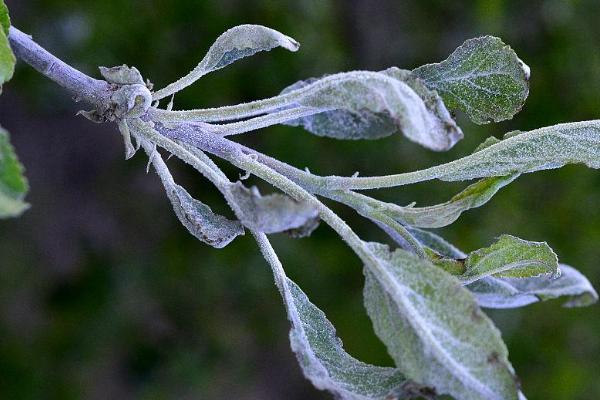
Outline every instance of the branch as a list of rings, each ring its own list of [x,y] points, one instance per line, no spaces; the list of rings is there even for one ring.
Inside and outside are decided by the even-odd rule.
[[[400,224],[383,221],[384,216],[376,211],[377,201],[354,192],[328,189],[327,178],[312,175],[213,133],[205,132],[202,124],[184,123],[168,124],[176,129],[168,128],[159,123],[157,127],[161,135],[151,135],[152,142],[166,147],[175,154],[172,147],[176,144],[162,136],[177,139],[199,149],[194,155],[193,149],[178,149],[180,158],[196,167],[199,171],[213,182],[225,196],[227,200],[231,200],[223,186],[223,178],[210,164],[210,160],[199,150],[205,150],[229,161],[236,165],[235,161],[241,155],[245,156],[252,155],[256,156],[260,165],[272,170],[307,193],[320,195],[353,207],[360,213],[376,222],[381,226],[381,222],[394,230],[393,235],[402,246],[411,250],[420,256],[424,255],[421,247],[414,239]],[[12,26],[9,34],[11,45],[17,57],[30,65],[44,75],[73,93],[76,97],[90,102],[100,110],[108,109],[110,102],[110,97],[113,92],[109,83],[94,79],[68,65],[35,43],[32,38]],[[261,117],[255,119],[214,127],[221,128],[239,127],[237,132],[234,128],[232,133],[248,130],[248,123],[253,130],[261,126]],[[282,120],[314,113],[313,109],[301,107],[297,109],[280,111]],[[148,120],[162,111],[152,107],[143,119]],[[138,124],[140,129],[145,129],[144,124]],[[371,200],[370,204],[364,200]]]
[[[32,37],[11,26],[9,32],[9,42],[17,58],[25,62],[44,75],[72,93],[79,99],[86,101],[102,109],[108,105],[112,92],[108,83],[102,80],[94,79],[72,67],[67,64],[53,55],[33,41]]]

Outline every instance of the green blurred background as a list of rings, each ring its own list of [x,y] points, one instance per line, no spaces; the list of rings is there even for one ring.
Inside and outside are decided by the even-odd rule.
[[[248,234],[220,251],[197,242],[178,224],[155,174],[146,174],[142,153],[125,163],[121,141],[114,126],[93,124],[73,114],[79,109],[67,94],[22,64],[0,99],[0,121],[9,131],[30,177],[32,207],[20,220],[0,221],[0,399],[329,399],[304,380],[288,345],[288,323],[269,271]],[[280,50],[258,55],[209,76],[175,97],[175,109],[230,104],[273,95],[288,84],[307,77],[355,69],[379,70],[393,65],[408,68],[443,59],[464,40],[482,34],[500,35],[532,68],[531,97],[515,120],[481,128],[458,116],[467,138],[447,154],[432,153],[396,136],[373,142],[345,142],[314,137],[298,128],[274,127],[238,140],[294,164],[322,174],[379,174],[417,169],[467,154],[487,136],[600,116],[600,2],[593,0],[531,0],[527,1],[341,0],[172,0],[7,0],[15,26],[33,35],[42,45],[90,75],[98,76],[96,65],[135,65],[160,88],[190,70],[222,31],[241,23],[258,23],[278,29],[302,42],[301,51],[295,54]],[[481,209],[471,211],[441,233],[466,251],[485,246],[503,232],[531,240],[547,240],[563,262],[579,267],[596,286],[600,286],[600,173],[578,165],[522,177]],[[600,314],[598,306],[566,310],[556,301],[492,314],[508,343],[512,361],[530,399],[600,399]],[[290,275],[331,318],[350,353],[367,362],[390,366],[391,361],[374,335],[362,305],[362,275],[359,261],[326,226],[320,227],[311,238],[296,240],[274,235],[273,242]],[[375,193],[381,198],[405,204],[415,201],[423,205],[445,200],[465,185],[432,182]],[[205,180],[173,159],[169,162],[179,182],[214,208],[226,212],[221,199]],[[383,240],[381,232],[345,208],[333,206],[364,238]],[[239,172],[225,168],[233,179]]]

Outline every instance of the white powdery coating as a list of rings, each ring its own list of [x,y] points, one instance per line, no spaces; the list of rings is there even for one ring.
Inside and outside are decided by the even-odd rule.
[[[298,83],[287,89],[281,97],[282,104],[289,103],[325,110],[329,118],[327,131],[332,132],[322,135],[345,139],[376,138],[388,135],[396,131],[401,131],[407,138],[428,148],[439,151],[451,148],[463,135],[438,97],[436,104],[428,104],[407,83],[381,72],[355,71],[327,76],[321,79]],[[310,131],[319,134],[319,126],[315,125],[324,122],[317,116],[304,118],[301,122],[304,127]],[[382,132],[377,132],[374,127],[380,128]],[[428,103],[432,102],[432,98],[428,98]]]
[[[190,85],[203,76],[211,72],[222,68],[242,58],[250,56],[262,51],[268,51],[276,47],[281,47],[294,52],[298,50],[300,46],[298,42],[291,38],[275,30],[259,25],[253,25],[247,24],[234,27],[228,30],[218,37],[201,62],[187,75],[177,81],[158,91],[153,94],[153,99],[158,100],[168,96]]]
[[[542,170],[559,168],[567,164],[582,164],[595,169],[600,168],[600,120],[560,124],[512,135],[475,153],[454,161],[422,170],[406,173],[372,177],[321,177],[329,189],[370,189],[399,186],[436,179],[447,181],[457,181],[507,175],[515,173],[528,173]]]
[[[435,387],[437,391],[465,400],[496,400],[517,399],[518,393],[512,368],[507,358],[508,353],[499,333],[490,320],[481,311],[472,295],[462,287],[459,281],[428,262],[401,250],[391,253],[386,246],[370,242],[370,246],[387,277],[376,276],[371,272],[372,268],[365,268],[366,283],[364,292],[366,308],[373,322],[376,333],[385,344],[400,370],[407,378]]]
[[[309,300],[299,287],[292,280],[287,279],[286,291],[288,314],[293,326],[290,335],[291,344],[305,375],[317,388],[330,391],[345,400],[383,400],[389,394],[394,392],[399,393],[405,380],[400,372],[393,368],[387,368],[370,365],[357,360],[344,351],[342,342],[336,335],[335,328],[327,319],[324,313],[313,304]]]
[[[244,225],[253,230],[269,234],[287,231],[297,229],[301,229],[306,225],[312,225],[313,221],[317,218],[319,214],[317,209],[306,202],[299,202],[286,195],[277,193],[265,196],[262,196],[256,187],[248,189],[239,182],[231,185],[229,189],[231,196],[230,204]]]
[[[447,202],[431,206],[423,207],[400,207],[393,204],[387,205],[383,212],[393,218],[403,223],[414,227],[423,228],[438,228],[446,226],[457,220],[464,211],[479,207],[488,202],[499,190],[513,181],[520,175],[518,174],[512,174],[501,177],[494,177],[481,180],[471,185]]]
[[[512,308],[524,306],[535,302],[567,296],[568,300],[564,303],[564,307],[576,307],[585,306],[595,303],[598,299],[597,293],[587,278],[574,268],[564,264],[560,264],[561,275],[557,278],[544,276],[529,278],[502,278],[486,277],[467,286],[474,294],[482,307],[491,308]]]
[[[425,65],[414,70],[415,74],[422,79],[429,88],[438,91],[443,98],[449,108],[463,110],[476,123],[481,124],[509,119],[520,110],[529,92],[528,82],[530,77],[529,67],[522,62],[513,50],[498,38],[490,36],[485,36],[466,41],[459,47],[445,60],[439,63]]]
[[[514,135],[471,155],[444,165],[429,169],[437,179],[448,181],[466,180],[484,177],[505,175],[516,172],[527,173],[541,170],[558,168],[570,163],[582,163],[594,169],[600,168],[600,120],[561,124]]]
[[[558,259],[556,255],[546,242],[538,242],[528,241],[509,235],[502,235],[494,245],[471,252],[465,261],[465,273],[458,277],[466,284],[471,283],[486,276],[492,275],[499,277],[526,278],[538,276],[543,274],[555,276],[559,273],[558,266]]]

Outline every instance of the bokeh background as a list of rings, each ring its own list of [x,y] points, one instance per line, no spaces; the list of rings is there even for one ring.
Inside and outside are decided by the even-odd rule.
[[[22,64],[0,98],[0,121],[9,131],[30,177],[32,208],[20,219],[0,222],[0,399],[329,399],[329,395],[316,390],[304,379],[288,344],[288,322],[268,268],[248,235],[219,251],[195,241],[176,221],[156,175],[146,173],[142,154],[125,163],[120,136],[112,125],[95,125],[74,114],[79,109],[70,96]],[[417,169],[467,154],[487,136],[559,123],[600,117],[600,2],[593,0],[484,0],[457,2],[426,0],[169,0],[7,0],[15,25],[32,35],[51,51],[87,73],[98,77],[97,65],[135,65],[160,88],[189,71],[221,32],[240,23],[261,23],[291,35],[303,44],[296,55],[282,50],[261,54],[210,75],[175,97],[177,109],[230,104],[270,96],[298,79],[353,69],[379,70],[393,65],[408,68],[443,59],[464,40],[482,34],[496,34],[512,46],[532,69],[531,94],[522,112],[512,121],[478,128],[459,115],[466,138],[447,154],[432,153],[396,136],[373,142],[345,142],[314,137],[298,128],[276,127],[238,139],[295,165],[323,174],[377,174]],[[600,286],[600,173],[578,165],[526,176],[499,193],[487,206],[469,212],[441,233],[466,251],[485,246],[501,233],[511,233],[528,240],[547,240],[563,261],[581,269],[596,286]],[[600,399],[600,314],[598,306],[567,310],[554,301],[520,309],[491,313],[509,346],[511,358],[530,399]],[[311,238],[296,240],[276,235],[272,238],[287,270],[335,324],[348,352],[369,363],[392,365],[383,346],[376,338],[362,306],[362,275],[359,261],[326,226],[320,227]],[[465,184],[429,183],[378,192],[378,197],[404,204],[416,201],[423,205],[445,200]],[[179,182],[215,209],[226,212],[221,199],[205,180],[173,159],[169,162]],[[384,240],[378,230],[343,207],[334,207],[365,239]],[[226,167],[232,179],[239,172]]]

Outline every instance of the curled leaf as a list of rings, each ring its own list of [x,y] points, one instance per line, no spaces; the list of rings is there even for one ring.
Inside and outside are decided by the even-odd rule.
[[[568,298],[563,307],[580,307],[590,305],[598,301],[598,294],[585,276],[575,269],[565,264],[560,264],[560,276],[556,277],[548,276],[542,276],[526,278],[502,278],[488,277],[471,283],[467,287],[475,296],[482,307],[491,308],[512,308],[521,307],[533,303],[561,297]]]
[[[301,126],[310,132],[320,136],[331,137],[341,139],[377,139],[401,132],[401,125],[391,110],[375,111],[369,108],[359,109],[348,109],[342,108],[303,117],[285,124],[293,126]],[[442,130],[444,123],[446,126],[446,134],[452,137],[451,141],[459,141],[462,137],[462,133],[453,120],[441,99],[436,93],[431,91],[417,78],[412,75],[410,71],[406,71],[395,68],[391,68],[381,73],[407,85],[420,97],[428,111],[439,120],[438,129]],[[309,86],[320,79],[312,78],[305,81],[298,82],[285,89],[282,94],[288,93]],[[451,147],[454,143],[446,145]]]
[[[19,161],[12,146],[9,141],[9,136],[7,131],[0,127],[0,219],[19,216],[30,207],[24,202],[24,198],[28,191],[29,187],[28,183],[23,173],[24,169],[22,165]]]
[[[399,186],[436,179],[447,181],[456,181],[497,176],[504,176],[516,173],[528,173],[543,170],[559,168],[567,164],[582,164],[595,169],[600,168],[600,120],[578,122],[561,124],[520,133],[511,132],[509,136],[472,154],[448,163],[435,166],[422,170],[400,174],[372,177],[327,177],[327,189],[368,189]]]
[[[466,41],[459,47],[445,60],[439,63],[425,65],[412,71],[431,89],[435,90],[441,95],[448,108],[460,110],[466,112],[470,119],[477,124],[496,122],[512,118],[522,107],[528,95],[530,74],[529,67],[522,62],[513,50],[498,38],[490,36],[485,36]]]
[[[433,100],[436,95],[421,85],[418,89],[419,93],[402,80],[396,78],[393,73],[361,71],[354,72],[342,73],[298,83],[286,89],[280,97],[283,104],[288,103],[306,107],[322,109],[322,113],[302,118],[292,123],[302,126],[309,131],[318,135],[344,139],[374,139],[401,132],[411,140],[433,150],[447,150],[464,136],[441,102]]]
[[[586,306],[598,301],[598,295],[586,277],[575,269],[565,264],[560,264],[556,273],[530,277],[503,277],[485,276],[465,286],[474,294],[480,306],[488,308],[510,308],[521,307],[535,302],[565,296],[569,298],[564,307]],[[439,236],[431,232],[414,228],[408,228],[413,235],[425,246],[430,249],[434,249],[436,254],[441,256],[448,260],[466,259],[467,255]],[[548,265],[554,265],[553,255],[541,245],[539,250],[546,254],[544,258],[548,261]],[[432,259],[436,259],[435,253]]]
[[[465,283],[470,283],[487,276],[521,278],[535,277],[544,274],[554,276],[559,273],[557,256],[545,242],[536,242],[528,241],[509,235],[503,235],[491,246],[471,252],[464,261],[465,271],[459,278]]]
[[[405,379],[397,369],[374,366],[359,361],[345,351],[341,340],[337,337],[335,329],[324,313],[310,301],[306,295],[292,280],[288,279],[280,262],[268,240],[264,234],[253,232],[264,256],[271,266],[276,284],[283,299],[291,325],[290,336],[291,347],[297,357],[304,374],[318,389],[331,391],[340,400],[378,400],[416,398],[420,394],[429,397],[434,391]]]
[[[318,209],[305,202],[299,202],[286,195],[280,194],[274,194],[262,196],[256,187],[247,188],[240,182],[231,185],[229,190],[232,196],[231,205],[243,225],[253,230],[269,234],[288,231],[304,233],[310,233],[315,227],[315,221],[318,217]]]
[[[434,251],[441,256],[452,259],[463,259],[468,256],[460,250],[440,236],[434,233],[429,231],[408,226],[406,229],[424,246]]]
[[[118,127],[122,136],[124,144],[125,152],[125,159],[127,160],[131,158],[136,154],[136,150],[132,143],[130,130],[128,124],[126,120],[119,120],[118,123]]]
[[[508,353],[499,333],[491,321],[479,308],[475,300],[458,280],[430,263],[402,250],[390,252],[387,246],[369,242],[369,247],[376,258],[377,266],[367,265],[365,269],[366,280],[364,294],[367,311],[372,320],[376,334],[386,345],[399,370],[408,378],[435,388],[441,394],[449,394],[457,398],[471,400],[494,400],[517,399],[518,395],[513,369],[507,358]]]
[[[195,199],[184,189],[180,186],[175,184],[167,188],[167,193],[176,214],[181,223],[187,228],[187,230],[199,240],[216,248],[223,248],[238,236],[244,234],[244,230],[240,222],[227,219],[226,217],[213,213],[210,207]]]
[[[311,302],[303,291],[291,280],[287,279],[288,301],[288,316],[292,323],[290,334],[292,349],[296,354],[305,376],[318,388],[322,390],[328,390],[337,395],[341,399],[363,400],[372,399],[385,400],[387,395],[395,394],[399,398],[407,381],[397,369],[380,367],[367,364],[354,358],[344,351],[342,342],[336,335],[335,329],[324,313]]]
[[[424,207],[406,207],[392,206],[382,211],[394,219],[415,227],[426,228],[438,228],[446,226],[457,220],[464,211],[479,207],[488,202],[500,189],[514,181],[520,175],[517,173],[504,176],[487,178],[479,181],[469,186],[464,190],[450,199],[449,201],[436,205]]]
[[[129,84],[121,87],[111,94],[111,100],[114,105],[114,115],[118,118],[130,118],[139,117],[145,113],[150,108],[152,100],[151,95],[145,84]]]
[[[127,65],[118,66],[109,68],[105,67],[99,67],[102,76],[110,83],[121,85],[145,84],[140,72],[134,67],[128,67]]]
[[[214,44],[211,46],[203,60],[187,75],[177,81],[154,93],[153,99],[158,100],[168,96],[190,85],[203,76],[211,72],[225,67],[242,58],[250,56],[262,51],[268,51],[276,47],[281,47],[294,52],[298,50],[300,46],[298,42],[291,38],[275,30],[259,25],[251,25],[247,24],[234,27],[228,30],[218,37]]]

